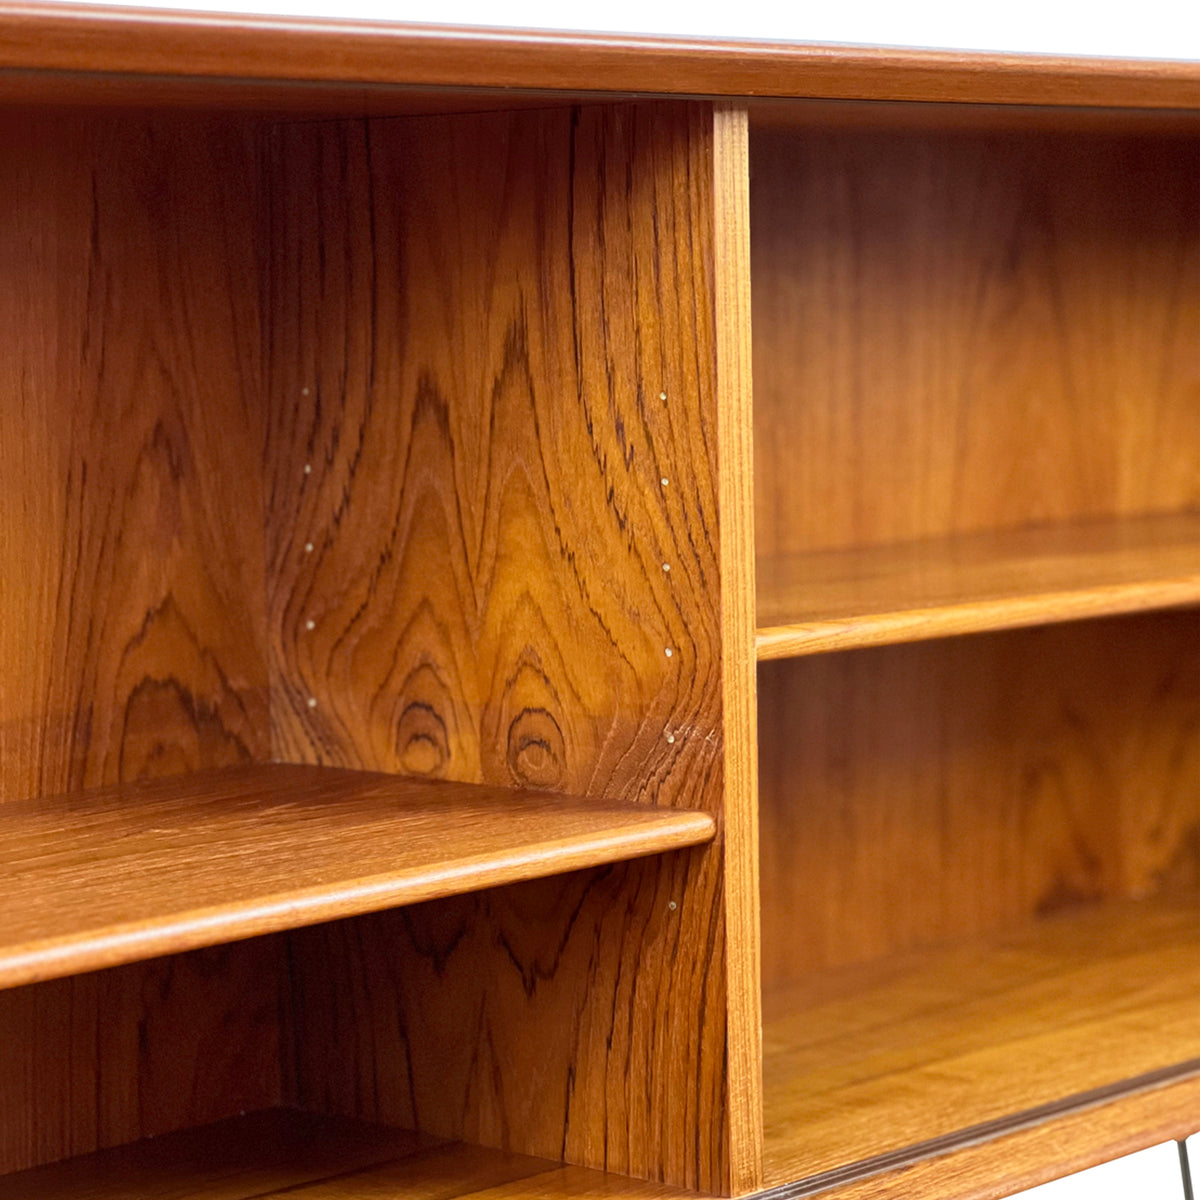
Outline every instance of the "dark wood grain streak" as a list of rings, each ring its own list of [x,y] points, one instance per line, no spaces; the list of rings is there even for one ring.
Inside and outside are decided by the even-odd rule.
[[[276,754],[287,759],[602,796],[723,813],[712,276],[712,112],[706,105],[649,106],[283,127],[271,151],[268,569]],[[302,1005],[297,1097],[341,1111],[679,1184],[722,1189],[728,1180],[723,885],[719,852],[692,853],[518,894],[532,910],[527,927],[494,895],[294,940],[293,968]],[[353,991],[352,1009],[334,993],[312,994],[335,962],[341,975],[403,981]],[[329,1036],[352,1010],[356,1032]],[[413,1060],[413,1029],[430,1030]]]
[[[0,119],[0,673],[0,799],[6,801],[264,758],[269,754],[261,493],[260,344],[252,123],[7,112]],[[0,1000],[0,1163],[9,1170],[278,1101],[277,962],[266,951],[240,950],[223,957],[168,961],[6,994]]]
[[[168,12],[13,2],[0,7],[0,68],[112,73],[135,99],[138,76],[428,85],[452,87],[538,87],[563,90],[734,96],[794,96],[1046,104],[1200,107],[1200,72],[1194,63],[847,47],[662,36],[540,32],[373,22]]]

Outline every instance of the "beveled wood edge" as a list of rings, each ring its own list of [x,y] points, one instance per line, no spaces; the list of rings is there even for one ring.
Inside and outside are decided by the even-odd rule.
[[[506,853],[475,854],[417,875],[412,870],[331,881],[261,896],[252,902],[183,909],[153,918],[122,923],[83,937],[73,933],[30,941],[17,948],[0,948],[0,991],[89,972],[441,898],[707,845],[715,839],[718,825],[711,814],[695,810],[581,802],[578,797],[562,795],[564,805],[600,809],[639,818],[636,827],[544,838],[534,847],[517,846]],[[339,769],[315,767],[312,773],[356,774]],[[386,776],[363,771],[366,784]],[[68,804],[86,792],[62,797]],[[544,801],[550,793],[530,793]],[[218,779],[224,771],[206,773]]]
[[[1200,579],[1187,578],[1151,584],[1137,583],[1106,588],[1056,592],[1019,597],[965,602],[934,609],[918,609],[865,615],[845,619],[760,627],[756,632],[755,645],[757,660],[763,662],[845,650],[915,642],[983,632],[992,632],[1105,617],[1189,607],[1200,602]]]
[[[1183,1082],[1200,1079],[1200,1058],[1195,1058],[1109,1085],[1075,1094],[1053,1102],[989,1121],[795,1181],[774,1186],[754,1195],[753,1200],[800,1200],[833,1192],[837,1189],[904,1169],[927,1160],[951,1156],[957,1152],[994,1142],[1001,1138],[1046,1126],[1057,1120],[1075,1116],[1106,1105],[1142,1096]],[[1200,1128],[1200,1112],[1194,1120]]]
[[[398,85],[418,87],[545,89],[562,92],[633,93],[645,95],[759,96],[1166,108],[1200,108],[1200,62],[1073,57],[825,45],[691,37],[599,34],[131,9],[32,2],[0,4],[0,69],[117,74],[131,84],[139,77]]]

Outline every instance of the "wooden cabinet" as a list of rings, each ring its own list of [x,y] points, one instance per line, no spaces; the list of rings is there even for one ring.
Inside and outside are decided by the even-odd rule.
[[[679,1197],[686,1195],[999,1196],[1200,1129],[1200,76],[1194,67],[462,32],[22,6],[0,12],[0,605],[0,1197],[43,1198]]]

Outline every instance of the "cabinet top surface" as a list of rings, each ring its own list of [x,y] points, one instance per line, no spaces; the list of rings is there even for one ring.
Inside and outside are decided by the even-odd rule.
[[[73,86],[80,79],[102,80],[108,100],[161,99],[173,82],[244,107],[248,84],[258,88],[258,102],[270,107],[260,88],[324,91],[338,89],[345,104],[349,87],[368,109],[383,91],[426,90],[425,99],[398,110],[462,107],[429,89],[480,89],[492,92],[477,107],[508,107],[558,98],[673,95],[920,101],[1133,108],[1200,108],[1200,63],[853,47],[684,37],[523,31],[291,17],[262,17],[48,3],[0,3],[0,99],[94,99],[100,92],[80,93]]]

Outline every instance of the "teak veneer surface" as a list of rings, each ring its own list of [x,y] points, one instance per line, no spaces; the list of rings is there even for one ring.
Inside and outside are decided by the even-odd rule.
[[[267,561],[274,753],[280,759],[552,790],[704,811],[726,826],[722,564],[718,511],[713,108],[705,103],[663,103],[388,120],[281,123],[267,139],[268,468]],[[734,891],[742,924],[754,903],[746,836],[728,861],[722,844],[475,897],[298,937],[291,968],[305,996],[297,1103],[707,1190],[724,1191],[755,1155],[730,1144],[752,1128],[729,1112],[757,1090],[729,1072],[727,971],[741,973],[734,996],[754,1000],[753,964],[730,953],[724,897]],[[759,1068],[752,1054],[739,1059],[739,1076]]]
[[[891,545],[762,557],[757,561],[757,655],[760,660],[1200,603],[1200,514],[1187,513],[1076,523]]]
[[[1053,918],[993,940],[815,977],[810,985],[766,995],[764,1032],[765,1178],[768,1185],[786,1183],[1191,1060],[1200,1071],[1200,1013],[1194,999],[1200,991],[1200,897],[1176,901],[1115,904]]]
[[[1200,137],[1164,134],[948,129],[751,129],[751,226],[755,402],[755,536],[760,557],[887,545],[1025,527],[1200,511],[1200,337]]]
[[[1181,609],[780,660],[759,665],[763,974],[767,990],[805,979],[810,973],[992,932],[1081,903],[1148,896],[1173,888],[1200,885],[1200,612]]]
[[[0,811],[0,871],[6,883],[0,899],[0,986],[11,986],[335,918],[701,843],[713,837],[714,822],[707,813],[571,800],[562,796],[301,766],[265,765],[186,776],[4,806]]]
[[[339,1118],[275,1108],[1,1178],[0,1193],[7,1200],[275,1200],[379,1200],[397,1196],[409,1200],[461,1200],[476,1196],[494,1200],[583,1200],[617,1197],[633,1200],[668,1200],[689,1195],[666,1187],[560,1165],[550,1161],[439,1140],[427,1136],[349,1118]]]
[[[1195,1075],[1094,1102],[1084,1101],[1051,1119],[1038,1114],[1012,1132],[953,1147],[948,1152],[897,1156],[901,1161],[889,1164],[882,1162],[851,1170],[840,1182],[830,1177],[808,1186],[781,1186],[763,1194],[762,1200],[795,1200],[807,1196],[819,1196],[821,1200],[999,1200],[1018,1196],[1026,1189],[1085,1170],[1163,1142],[1185,1138],[1200,1126],[1200,1077]]]
[[[170,96],[163,79],[213,79],[217,96],[221,81],[275,81],[287,85],[328,83],[356,85],[347,99],[351,107],[365,85],[554,89],[559,91],[730,96],[795,96],[1170,108],[1200,106],[1200,69],[1194,63],[928,51],[637,35],[538,32],[374,22],[169,12],[28,3],[0,6],[0,68],[27,73],[29,95],[46,98],[44,72],[103,73],[108,86],[136,99],[139,80],[148,82],[160,102]]]
[[[86,114],[7,109],[0,117],[0,759],[0,825],[9,802],[270,758],[261,474],[263,423],[254,121],[200,119],[180,114]],[[13,1169],[279,1102],[277,948],[247,945],[204,967],[180,956],[0,995],[0,1165]]]

